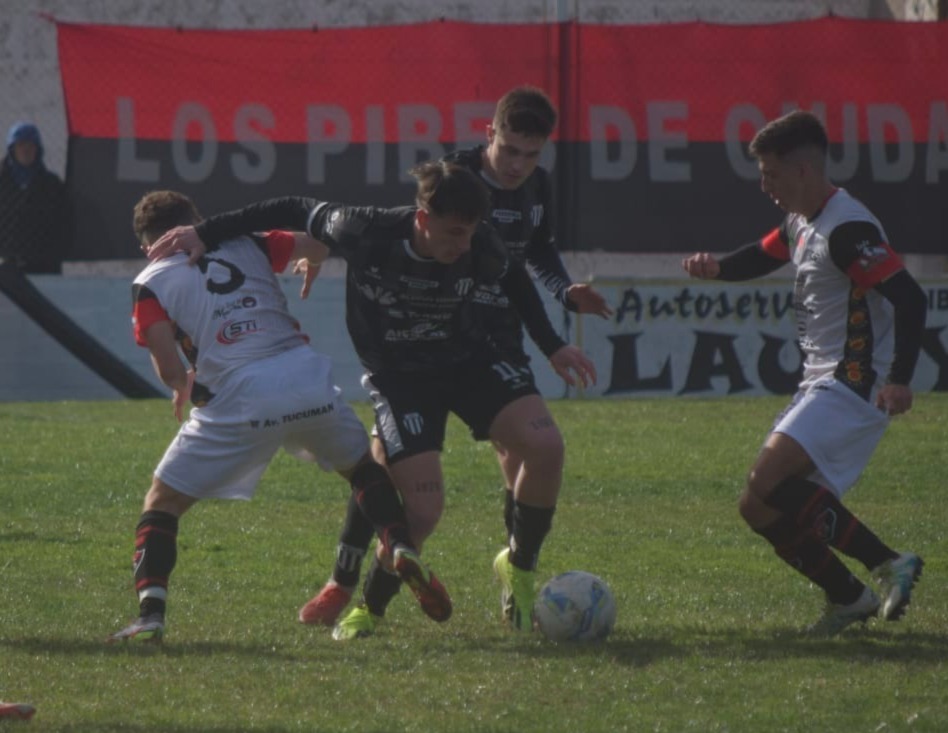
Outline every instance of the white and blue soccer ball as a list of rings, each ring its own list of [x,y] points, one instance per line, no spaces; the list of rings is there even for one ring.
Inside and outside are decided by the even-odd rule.
[[[616,607],[615,598],[607,583],[596,575],[582,571],[570,571],[553,577],[541,589],[534,604],[534,617],[538,627],[545,636],[554,641],[591,641],[604,639],[613,629],[616,619]]]

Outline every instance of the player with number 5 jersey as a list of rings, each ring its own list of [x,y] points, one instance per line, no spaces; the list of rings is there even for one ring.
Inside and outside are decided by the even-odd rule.
[[[133,571],[140,615],[108,639],[112,641],[160,641],[164,633],[169,579],[176,562],[179,518],[197,502],[204,498],[251,499],[266,467],[281,447],[291,454],[338,472],[350,482],[360,509],[375,528],[392,563],[392,571],[412,589],[425,613],[436,621],[446,621],[452,610],[450,598],[438,579],[422,564],[410,537],[405,514],[386,470],[371,458],[366,429],[333,384],[330,359],[312,350],[291,315],[275,273],[284,269],[291,258],[315,256],[320,245],[300,233],[271,232],[265,235],[238,238],[222,256],[203,258],[192,268],[183,256],[150,263],[133,282],[134,338],[148,349],[158,377],[172,391],[175,416],[181,421],[186,402],[194,394],[196,404],[155,470],[136,531]],[[147,193],[136,205],[133,223],[145,253],[168,228],[201,220],[190,199],[172,190]],[[192,368],[187,369],[179,351],[183,351]]]

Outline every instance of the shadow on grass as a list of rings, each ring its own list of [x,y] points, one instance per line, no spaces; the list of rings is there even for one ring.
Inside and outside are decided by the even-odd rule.
[[[247,643],[220,641],[173,642],[160,644],[109,643],[104,639],[52,639],[37,637],[26,637],[17,639],[0,639],[0,649],[4,648],[35,653],[70,655],[124,656],[133,657],[158,655],[171,658],[204,657],[229,655],[259,660],[263,659],[287,661],[300,661],[306,658],[307,652],[276,649],[272,642]]]
[[[159,722],[152,723],[104,722],[97,722],[91,727],[87,722],[80,725],[48,726],[43,728],[44,731],[52,731],[56,733],[89,733],[92,729],[97,733],[197,733],[233,733],[244,730],[256,733],[287,733],[301,730],[300,726],[276,726],[270,725],[263,727],[256,726],[245,728],[237,724],[213,726],[197,725],[177,725]],[[316,733],[338,733],[336,728],[313,728],[307,727],[306,730]],[[390,729],[369,729],[363,733],[391,733]],[[41,708],[36,715],[35,722],[41,722]]]
[[[878,626],[852,629],[833,639],[811,639],[794,627],[768,630],[679,628],[656,634],[614,634],[605,641],[580,643],[571,642],[553,643],[534,635],[523,637],[509,635],[459,636],[439,642],[430,639],[415,641],[416,653],[451,656],[455,653],[472,651],[504,655],[528,655],[538,660],[566,658],[579,660],[607,658],[631,668],[645,668],[664,661],[697,657],[745,661],[771,661],[792,658],[820,658],[856,661],[910,663],[916,666],[941,665],[948,656],[948,636],[929,632],[895,631]],[[0,639],[0,648],[53,655],[88,655],[112,657],[145,657],[154,655],[181,659],[220,656],[293,662],[303,662],[313,656],[326,659],[348,651],[344,644],[320,648],[278,647],[271,641],[262,642],[212,641],[174,641],[158,645],[118,643],[109,645],[104,639],[57,639],[26,637],[17,639]],[[392,642],[381,637],[382,644],[373,649],[371,640],[360,649],[385,656],[389,653],[383,644]]]
[[[606,656],[617,663],[633,668],[645,668],[660,662],[695,657],[714,658],[749,662],[783,660],[790,658],[818,658],[873,662],[911,663],[916,666],[940,666],[948,656],[948,635],[924,632],[890,630],[877,627],[851,629],[832,639],[807,638],[800,629],[792,628],[769,630],[686,628],[650,635],[614,634],[605,641],[580,643],[572,642],[553,643],[543,641],[534,636],[519,643],[515,637],[471,639],[466,646],[497,653],[529,655],[539,660],[565,658],[578,659],[601,659]]]
[[[810,638],[797,628],[779,629],[775,631],[686,629],[669,636],[631,638],[606,642],[598,651],[592,646],[588,654],[608,654],[618,662],[638,667],[669,658],[707,657],[741,661],[772,661],[793,658],[819,658],[858,661],[909,663],[925,666],[942,665],[948,656],[948,636],[934,633],[909,631],[902,632],[870,627],[863,629],[852,629],[839,636],[829,639]]]
[[[87,538],[74,536],[64,536],[42,535],[32,532],[14,532],[0,534],[0,543],[13,542],[37,542],[47,544],[62,544],[69,545],[84,544],[90,542]]]

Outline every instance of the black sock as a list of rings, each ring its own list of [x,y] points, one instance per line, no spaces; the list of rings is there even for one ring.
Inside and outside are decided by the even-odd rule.
[[[506,534],[508,541],[513,535],[513,522],[515,501],[514,500],[514,493],[511,489],[507,488],[504,491],[504,522],[506,530]]]
[[[825,543],[809,530],[798,527],[794,521],[786,516],[782,516],[766,527],[753,529],[754,531],[764,537],[774,548],[777,555],[789,565],[822,588],[832,603],[847,605],[856,601],[862,593],[864,586],[846,567]]]
[[[358,506],[364,516],[372,525],[384,547],[389,550],[396,544],[404,544],[412,546],[403,507],[399,496],[385,468],[376,462],[367,462],[357,469],[351,480],[353,495]]]
[[[360,508],[354,490],[350,494],[347,508],[347,512],[343,528],[340,535],[336,551],[336,559],[332,574],[333,580],[340,585],[348,587],[353,587],[357,585],[361,569],[361,565],[375,531],[373,525],[365,516]]]
[[[791,517],[801,529],[808,527],[828,545],[861,562],[870,571],[886,561],[898,557],[898,553],[890,548],[844,506],[837,497],[825,488],[809,480],[798,478],[790,478],[780,483],[766,503]]]
[[[164,614],[166,609],[167,588],[170,575],[176,564],[176,539],[178,531],[178,518],[172,514],[152,510],[143,513],[137,526],[133,569],[135,581],[135,588],[139,598],[140,615],[145,616],[155,613]]]
[[[402,582],[399,577],[385,570],[378,561],[378,557],[373,554],[373,559],[366,577],[363,593],[363,601],[370,612],[377,616],[384,616],[387,606],[399,592]]]
[[[538,562],[539,553],[543,542],[552,525],[552,520],[556,507],[533,507],[515,500],[513,512],[509,560],[514,566],[524,570],[535,570]]]

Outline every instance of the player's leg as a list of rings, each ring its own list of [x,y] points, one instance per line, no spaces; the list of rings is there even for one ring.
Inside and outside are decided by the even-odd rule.
[[[826,544],[860,561],[879,582],[882,598],[882,614],[888,621],[900,618],[910,601],[912,587],[922,572],[922,559],[912,552],[899,553],[886,544],[842,503],[842,498],[864,469],[888,425],[888,418],[869,402],[837,382],[831,382],[821,389],[812,390],[794,403],[790,410],[777,421],[774,431],[797,443],[812,461],[812,473],[795,475],[776,487],[768,501],[784,513],[796,516],[798,526],[809,527]]]
[[[495,417],[490,428],[491,439],[522,458],[522,465],[514,483],[510,533],[507,547],[495,559],[495,570],[505,589],[502,600],[505,616],[516,630],[532,629],[532,609],[535,596],[535,573],[542,544],[551,527],[562,479],[564,446],[560,433],[541,396],[534,394],[521,397],[506,405]]]
[[[824,537],[815,532],[817,517],[812,514],[812,497],[799,477],[811,474],[815,467],[806,451],[795,440],[781,433],[770,433],[749,474],[747,484],[740,498],[739,507],[741,515],[750,528],[770,542],[779,557],[823,589],[830,603],[845,606],[855,603],[867,589],[831,551]]]
[[[347,500],[346,514],[335,552],[333,568],[329,579],[315,596],[300,608],[297,619],[304,624],[333,626],[341,614],[349,604],[358,584],[361,572],[361,566],[375,532],[373,521],[367,517],[358,500],[358,493],[353,485]],[[346,457],[348,446],[352,445],[351,453],[359,453],[356,464],[339,472],[351,482],[356,467],[371,459],[368,453],[368,442],[364,427],[348,405],[340,399],[326,422],[326,429],[317,431],[312,435],[310,452],[318,455],[331,449],[338,455],[325,466],[352,465],[351,459]]]
[[[335,552],[335,559],[330,578],[316,595],[299,610],[300,623],[332,626],[349,603],[356,588],[361,574],[362,563],[370,545],[375,532],[371,522],[366,518],[359,506],[354,493],[350,493],[347,503],[346,514]]]
[[[406,457],[390,464],[388,471],[402,498],[412,543],[419,550],[435,528],[443,510],[444,501],[442,476],[439,451],[426,451],[420,454]],[[336,640],[346,640],[370,635],[383,618],[390,603],[399,592],[402,582],[393,560],[380,545],[373,555],[363,586],[361,603],[338,624],[333,635]],[[449,605],[444,617],[436,620],[445,620],[451,614]]]
[[[137,525],[133,566],[135,588],[139,602],[139,615],[132,623],[109,637],[109,641],[131,640],[144,641],[160,641],[164,630],[164,620],[169,579],[176,563],[176,550],[179,519],[198,499],[174,490],[156,476],[146,496],[142,514]]]
[[[338,470],[348,479],[366,457],[369,443],[364,426],[341,396],[341,392],[332,382],[332,361],[325,355],[304,347],[290,351],[278,367],[270,370],[281,375],[280,395],[272,398],[274,415],[280,409],[306,416],[289,422],[283,444],[286,451],[300,459],[318,463],[325,471]],[[349,603],[359,579],[361,563],[374,532],[372,524],[364,515],[357,502],[355,493],[350,490],[347,501],[347,514],[330,579],[316,595],[300,608],[298,615],[300,622],[307,624],[333,625]],[[301,406],[310,406],[309,410],[301,410]]]
[[[110,640],[158,640],[163,635],[169,577],[176,564],[176,547],[179,518],[198,500],[208,498],[247,499],[252,498],[260,478],[282,441],[283,425],[267,427],[263,420],[250,420],[237,407],[241,399],[235,390],[221,391],[209,405],[193,410],[166,451],[155,471],[153,482],[147,494],[137,528],[133,568],[139,603],[139,617],[128,627],[111,636]],[[241,380],[240,387],[251,392],[251,387]]]
[[[514,490],[523,462],[521,457],[495,441],[492,442],[504,482],[504,498],[503,517],[508,540],[512,535],[514,504]]]
[[[385,562],[386,569],[391,568],[400,580],[408,584],[427,616],[439,622],[446,621],[451,615],[452,605],[446,590],[434,574],[421,562],[419,554],[420,545],[411,534],[406,512],[387,470],[366,455],[358,466],[344,474],[349,478],[360,510],[372,524],[380,539],[380,556]],[[381,617],[390,599],[375,599],[370,586],[367,590],[366,604]],[[400,479],[403,475],[397,467],[392,475]],[[413,475],[417,468],[408,468],[404,470]],[[420,529],[417,521],[415,538]],[[405,460],[412,462],[416,456]],[[429,532],[435,527],[432,522]]]
[[[442,384],[436,379],[415,377],[410,375],[375,375],[362,380],[374,403],[377,437],[373,442],[373,455],[384,457],[390,477],[401,497],[412,542],[419,552],[428,536],[432,533],[443,511],[444,501],[440,454],[444,438],[447,416]],[[384,615],[389,604],[399,591],[402,582],[391,557],[381,550],[374,554],[363,587],[362,602],[339,623],[334,631],[334,639],[343,640],[371,634]]]

